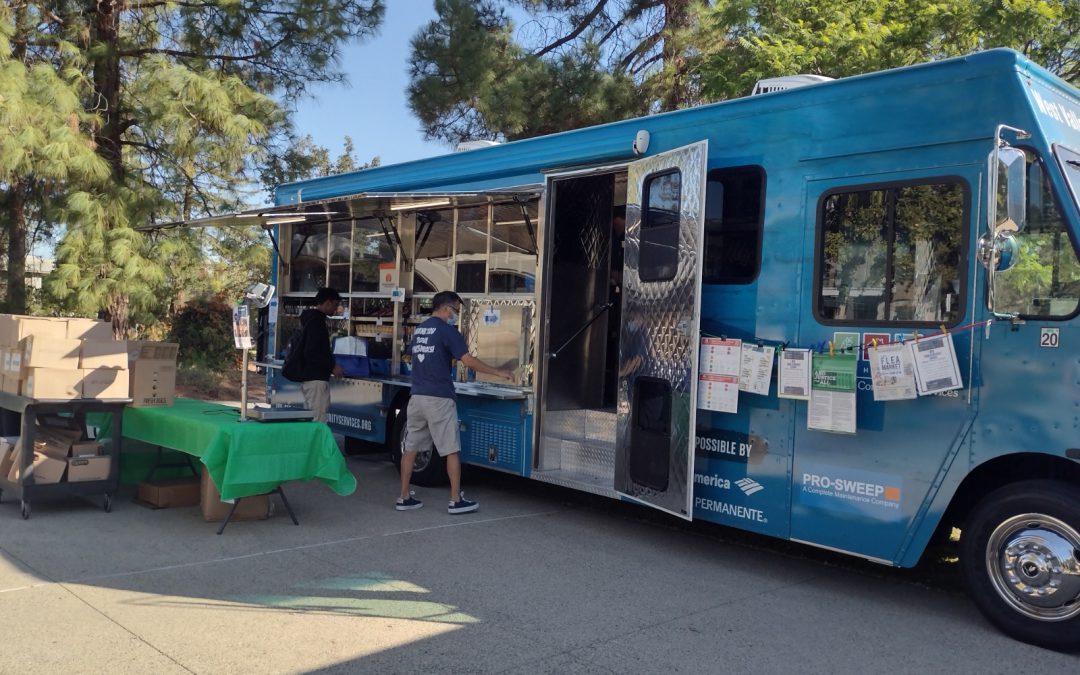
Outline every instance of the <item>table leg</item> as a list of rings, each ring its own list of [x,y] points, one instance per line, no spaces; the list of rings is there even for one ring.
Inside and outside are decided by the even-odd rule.
[[[221,535],[233,516],[242,498],[237,498],[232,504],[228,514],[220,527],[217,532],[218,535]]]
[[[298,521],[289,503],[281,486],[277,486],[270,494],[276,493],[279,495],[286,510],[295,525],[299,525]]]
[[[184,454],[183,462],[170,462],[166,463],[162,462],[164,450],[163,446],[158,445],[156,456],[154,462],[146,476],[145,481],[150,481],[158,469],[167,468],[186,468],[190,470],[193,476],[198,477],[201,475],[193,463],[190,455]]]

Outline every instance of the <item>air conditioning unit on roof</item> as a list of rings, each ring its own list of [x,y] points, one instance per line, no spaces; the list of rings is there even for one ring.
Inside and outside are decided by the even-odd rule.
[[[826,76],[807,74],[801,74],[764,79],[757,82],[750,96],[752,96],[786,90],[823,82],[831,81],[834,79]]]
[[[476,140],[472,141],[459,142],[455,149],[456,152],[461,152],[495,146],[501,144],[497,141],[487,140]]]

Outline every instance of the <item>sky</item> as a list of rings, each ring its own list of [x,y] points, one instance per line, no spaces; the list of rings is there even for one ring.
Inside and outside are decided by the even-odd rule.
[[[407,70],[410,51],[409,41],[421,26],[435,18],[432,0],[389,0],[379,35],[360,44],[351,44],[343,50],[342,68],[348,74],[348,84],[312,86],[313,97],[301,102],[293,119],[298,133],[311,135],[315,143],[328,148],[333,159],[342,153],[345,135],[351,136],[354,143],[354,155],[359,162],[366,162],[377,155],[385,165],[448,153],[453,149],[444,143],[424,140],[419,121],[408,108],[406,90],[409,80]]]

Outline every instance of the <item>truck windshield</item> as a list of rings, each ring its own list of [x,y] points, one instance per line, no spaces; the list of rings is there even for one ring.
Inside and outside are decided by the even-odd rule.
[[[997,274],[995,310],[1019,315],[1023,317],[1052,319],[1069,317],[1075,314],[1080,304],[1080,265],[1070,233],[1056,202],[1043,163],[1034,153],[1026,151],[1028,160],[1027,179],[1027,204],[1026,227],[1015,235],[1019,244],[1019,255],[1015,266]],[[1074,173],[1070,180],[1080,180]]]
[[[1055,147],[1055,152],[1078,209],[1080,209],[1080,153],[1069,149],[1059,145]]]

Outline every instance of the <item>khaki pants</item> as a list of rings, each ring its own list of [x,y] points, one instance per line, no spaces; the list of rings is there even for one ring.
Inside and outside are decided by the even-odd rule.
[[[319,380],[302,382],[301,387],[306,408],[314,411],[314,419],[321,422],[326,423],[330,404],[330,397],[329,382]]]

